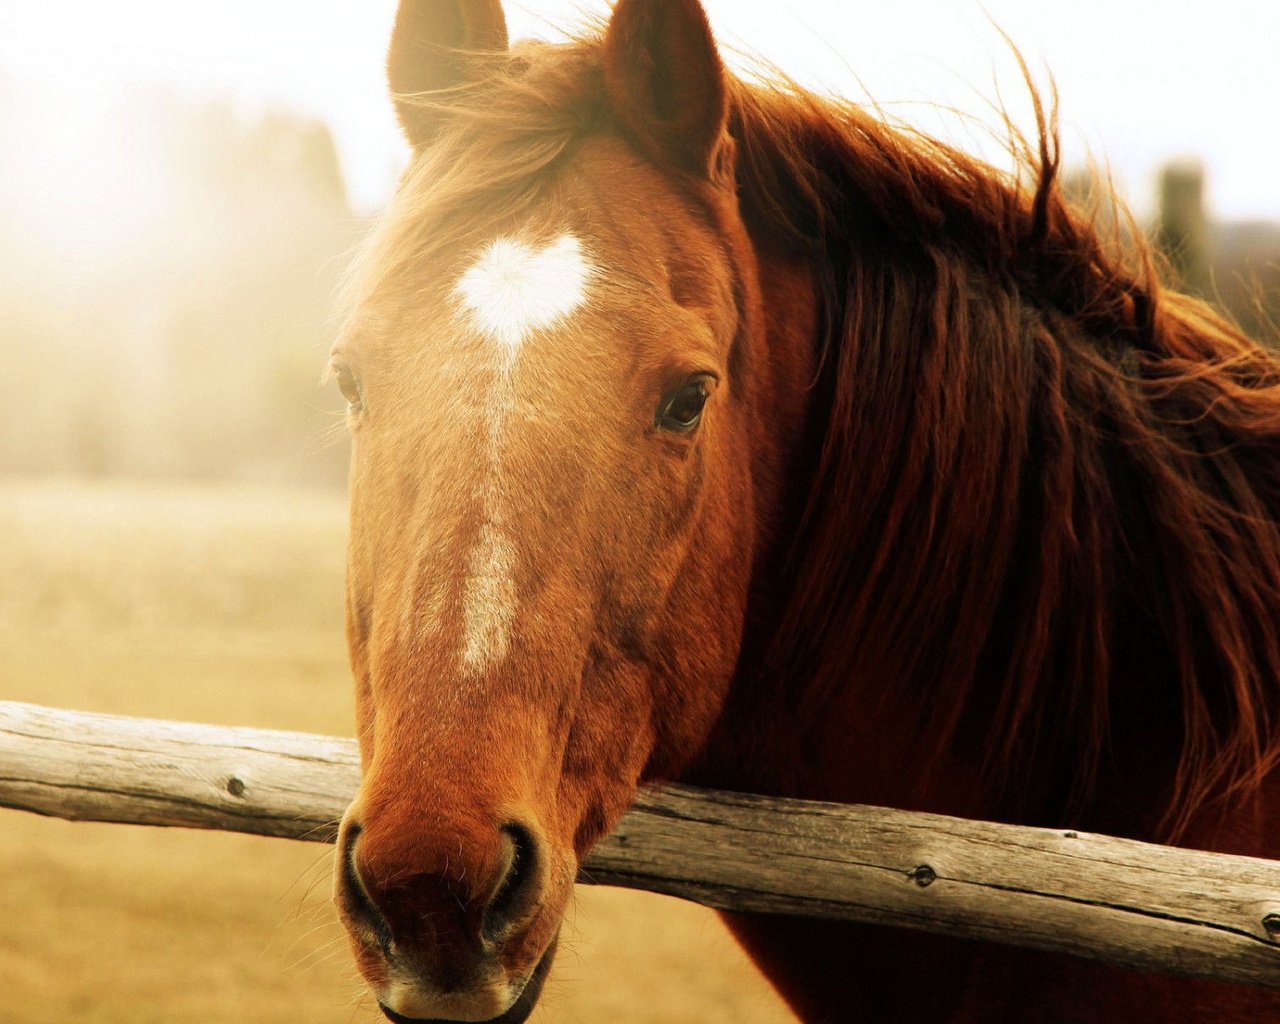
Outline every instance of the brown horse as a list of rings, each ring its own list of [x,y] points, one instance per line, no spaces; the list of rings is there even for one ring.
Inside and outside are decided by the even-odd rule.
[[[341,828],[336,895],[361,970],[392,1021],[525,1021],[538,997],[579,861],[651,779],[1089,829],[1250,854],[1278,853],[1280,718],[1280,361],[1198,304],[1161,286],[1143,250],[1122,259],[1061,198],[1051,118],[1010,177],[851,105],[817,98],[785,83],[750,86],[726,73],[697,0],[620,0],[599,37],[510,47],[498,0],[404,0],[389,53],[390,87],[415,155],[355,281],[351,319],[331,362],[349,405],[353,441],[348,623],[365,781]],[[774,917],[734,917],[729,926],[806,1021],[1251,1021],[1280,1019],[1280,996],[1257,990],[1130,974],[1081,961],[875,928]]]

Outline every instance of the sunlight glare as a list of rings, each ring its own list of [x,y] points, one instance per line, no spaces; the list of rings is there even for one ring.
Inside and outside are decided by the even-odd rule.
[[[110,264],[153,243],[172,200],[173,182],[164,172],[165,153],[155,129],[154,108],[139,116],[138,105],[147,98],[137,97],[129,110],[120,101],[97,95],[51,93],[40,107],[19,106],[13,130],[15,144],[4,168],[5,190],[25,198],[16,211],[25,235],[41,244],[51,258],[73,260],[84,266]]]

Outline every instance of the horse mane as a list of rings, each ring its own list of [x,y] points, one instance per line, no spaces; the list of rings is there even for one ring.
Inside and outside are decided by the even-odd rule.
[[[734,86],[732,109],[744,213],[754,233],[809,259],[819,283],[821,336],[812,485],[791,550],[789,597],[766,664],[797,681],[796,705],[819,715],[836,693],[859,689],[868,707],[910,706],[940,743],[982,753],[989,785],[1005,794],[1004,814],[1053,822],[1086,821],[1098,778],[1152,781],[1165,809],[1159,830],[1175,838],[1209,799],[1254,790],[1280,758],[1280,637],[1280,358],[1238,332],[1207,306],[1164,286],[1139,232],[1104,239],[1060,190],[1056,121],[1028,77],[1039,126],[1033,144],[1008,125],[1017,170],[1008,176],[942,143],[891,125],[858,105],[816,97],[790,85]],[[1168,779],[1152,779],[1138,752],[1155,754]]]
[[[849,102],[814,96],[779,77],[763,84],[728,83],[741,206],[752,235],[812,266],[820,304],[819,369],[813,395],[811,477],[786,566],[781,612],[764,665],[790,680],[796,708],[814,715],[853,688],[873,707],[899,702],[915,709],[940,744],[985,751],[987,776],[1009,792],[1009,816],[1084,819],[1098,778],[1127,770],[1127,757],[1154,735],[1173,735],[1163,825],[1173,837],[1209,798],[1256,788],[1280,757],[1280,638],[1275,627],[1280,592],[1280,359],[1238,332],[1207,306],[1164,287],[1136,231],[1124,256],[1068,205],[1058,184],[1057,126],[1034,92],[1039,130],[1031,143],[1010,128],[1017,168],[1010,175]],[[349,300],[495,218],[534,212],[577,141],[609,125],[598,37],[556,46],[524,43],[466,87],[410,98],[442,116],[436,143],[410,170],[352,278]]]

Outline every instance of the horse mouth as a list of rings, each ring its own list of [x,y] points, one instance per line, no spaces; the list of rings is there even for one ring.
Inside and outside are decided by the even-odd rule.
[[[537,1002],[544,982],[554,958],[557,941],[554,939],[531,974],[520,995],[508,1010],[499,1016],[479,1024],[523,1024],[531,1014]],[[460,1022],[437,1018],[412,1018],[397,1013],[380,1002],[379,1007],[385,1016],[395,1024],[463,1024]]]

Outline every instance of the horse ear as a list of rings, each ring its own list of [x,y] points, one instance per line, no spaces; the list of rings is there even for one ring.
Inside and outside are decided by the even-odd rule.
[[[718,159],[729,113],[725,72],[705,13],[698,0],[618,0],[607,28],[604,47],[604,75],[611,102],[624,127],[652,160],[672,163],[702,176],[718,176]]]
[[[430,140],[435,131],[436,111],[428,104],[414,103],[413,95],[440,91],[463,84],[473,76],[477,56],[486,52],[503,53],[508,49],[507,27],[500,0],[400,0],[387,58],[388,81],[401,125],[410,144],[419,146]]]

